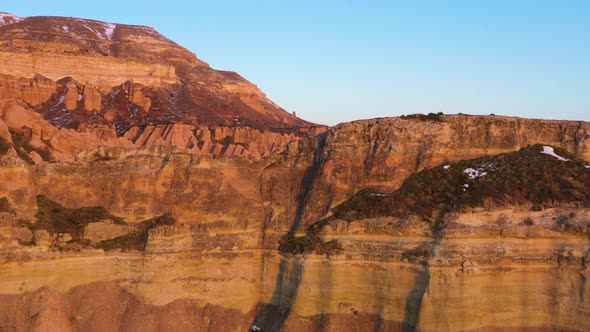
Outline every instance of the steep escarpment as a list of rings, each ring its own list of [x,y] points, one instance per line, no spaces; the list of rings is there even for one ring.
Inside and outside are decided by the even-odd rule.
[[[47,84],[37,85],[34,76],[40,75],[55,82],[69,76],[78,81],[53,90],[54,99],[82,96],[85,111],[100,111],[99,106],[115,113],[122,112],[127,104],[111,99],[127,99],[139,107],[138,111],[149,114],[146,119],[123,117],[113,120],[120,125],[129,121],[129,126],[146,124],[150,120],[154,122],[181,121],[185,123],[230,126],[240,123],[259,129],[287,129],[313,126],[308,122],[292,116],[267,98],[257,87],[236,73],[213,70],[189,51],[158,33],[153,28],[62,17],[26,17],[0,26],[0,73],[10,76],[4,78],[3,98],[14,98],[19,96],[19,89],[13,89],[9,95],[6,84],[17,88],[23,84],[23,79],[32,79],[30,85],[32,89],[51,90]],[[76,101],[58,107],[72,111],[76,108]],[[45,100],[30,98],[31,106]],[[125,89],[118,88],[127,81],[134,82]],[[100,114],[107,122],[113,114]],[[60,125],[71,126],[66,122],[53,121]],[[45,114],[47,118],[55,120],[55,115]]]
[[[320,331],[550,330],[590,330],[590,304],[587,266],[590,259],[590,126],[587,122],[535,120],[505,117],[431,114],[357,121],[328,128],[315,125],[288,114],[238,74],[214,70],[191,53],[150,28],[69,18],[43,17],[26,18],[0,14],[0,285],[0,330],[28,330],[101,331],[105,330]]]
[[[78,157],[76,163],[44,162],[33,165],[24,162],[10,144],[2,160],[0,194],[3,199],[0,230],[4,270],[11,272],[1,287],[17,295],[46,285],[62,293],[90,282],[120,280],[117,285],[145,300],[145,304],[162,305],[187,298],[197,300],[196,308],[206,302],[237,311],[247,322],[246,329],[256,326],[264,331],[310,329],[341,331],[354,322],[381,331],[404,329],[435,330],[443,326],[454,329],[507,328],[528,327],[539,329],[588,327],[586,267],[589,253],[588,163],[580,158],[587,154],[585,137],[586,123],[531,120],[494,117],[444,116],[443,121],[427,122],[404,119],[381,119],[341,125],[317,136],[291,142],[268,156],[253,158],[198,155],[175,149],[117,148],[104,147]],[[435,135],[464,136],[463,126],[471,125],[475,136],[492,125],[501,129],[522,126],[531,135],[502,144],[513,135],[512,129],[496,131],[486,140],[467,146]],[[320,191],[347,197],[341,202],[331,199],[335,209],[313,210]],[[56,282],[40,282],[37,273],[51,274],[56,263],[69,273],[53,277]],[[309,222],[302,216],[311,212],[329,218]],[[406,132],[403,142],[391,133],[396,127]],[[489,308],[475,317],[471,312],[474,305]],[[526,308],[534,304],[540,314],[530,315]],[[69,218],[83,214],[70,230]],[[514,150],[512,145],[542,142]],[[374,133],[349,129],[373,127]],[[516,318],[498,323],[497,318],[509,316]],[[398,160],[385,172],[387,160]],[[88,264],[94,267],[92,275],[86,273]]]
[[[296,220],[301,224],[294,228],[300,230],[321,218],[357,191],[367,188],[379,188],[391,191],[397,189],[406,178],[415,172],[451,161],[464,160],[482,156],[514,151],[531,144],[541,143],[564,148],[583,160],[590,160],[590,127],[588,123],[577,121],[548,121],[492,116],[442,115],[433,120],[414,118],[389,118],[357,121],[338,125],[322,135],[310,140],[293,142],[284,153],[275,155],[272,163],[265,171],[265,176],[262,180],[269,196],[278,201],[290,202],[290,206],[275,217],[283,224]],[[296,185],[286,190],[284,186],[276,186],[276,180],[288,172],[298,175]]]
[[[5,151],[2,159],[0,196],[8,197],[16,210],[28,219],[34,215],[35,197],[41,194],[68,207],[103,206],[115,215],[141,220],[172,211],[182,223],[223,220],[225,225],[259,233],[265,246],[276,247],[284,232],[298,232],[332,212],[332,208],[347,200],[357,191],[368,188],[379,192],[396,190],[407,177],[417,170],[468,158],[513,151],[529,144],[540,143],[562,148],[583,159],[588,155],[587,141],[588,123],[549,121],[496,117],[444,116],[442,121],[426,122],[396,118],[365,121],[341,125],[317,136],[288,142],[291,136],[258,132],[247,128],[201,128],[195,131],[180,125],[148,126],[141,130],[128,131],[129,136],[118,137],[97,127],[87,127],[83,130],[59,129],[47,124],[38,113],[28,111],[16,103],[6,103],[10,109],[1,117],[8,126],[4,138]],[[466,137],[464,127],[473,131],[473,136]],[[487,133],[489,139],[481,140],[482,131]],[[458,139],[472,141],[468,147]],[[506,191],[528,183],[519,183]]]
[[[441,207],[444,213],[479,207],[494,209],[516,206],[526,206],[535,211],[567,205],[586,207],[590,206],[590,194],[587,189],[590,185],[589,173],[583,160],[577,159],[565,150],[536,144],[521,149],[517,152],[483,157],[439,166],[413,174],[404,181],[399,190],[391,193],[385,193],[369,189],[361,191],[334,209],[334,217],[348,220],[363,219],[385,216],[406,217],[412,215],[417,215],[426,220],[433,221],[439,217]]]
[[[11,145],[23,161],[33,163],[62,161],[69,162],[95,155],[98,151],[123,149],[134,150],[162,149],[196,155],[225,156],[241,156],[257,158],[267,155],[290,142],[308,136],[312,136],[323,130],[321,127],[301,128],[296,132],[284,133],[264,131],[245,126],[241,127],[222,127],[196,126],[178,123],[156,124],[133,127],[120,136],[113,127],[96,124],[81,125],[77,128],[59,128],[20,102],[14,101],[0,102],[0,137],[7,147]],[[60,114],[60,120],[73,122],[78,121],[68,113]]]
[[[465,307],[470,296],[483,297],[482,304],[496,313],[492,317],[500,317],[509,313],[519,318],[503,322],[504,327],[551,326],[568,329],[588,329],[588,322],[584,320],[590,309],[585,303],[587,299],[587,266],[590,259],[590,209],[588,193],[590,186],[590,166],[563,150],[541,145],[533,145],[515,152],[444,164],[412,175],[403,182],[399,189],[392,192],[370,189],[362,190],[336,208],[332,216],[310,226],[304,236],[283,236],[280,250],[299,257],[327,256],[333,262],[377,261],[379,265],[399,264],[415,267],[412,284],[403,297],[393,291],[383,298],[405,303],[397,306],[390,302],[380,315],[401,323],[401,330],[436,330],[443,326],[451,330],[469,330],[494,325],[493,318],[478,311],[476,317],[470,316],[471,308]],[[514,293],[491,294],[481,289],[487,285]],[[548,314],[532,315],[520,310],[531,305]],[[538,285],[529,278],[551,280],[552,288]],[[400,282],[398,275],[383,278],[391,282]],[[280,278],[292,279],[293,273],[287,270]],[[297,281],[295,288],[300,289],[304,281]],[[572,317],[562,310],[572,310]]]
[[[214,70],[189,51],[163,36],[150,27],[115,24],[83,19],[56,17],[19,17],[3,13],[3,23],[0,27],[0,101],[9,103],[17,102],[25,109],[35,111],[54,127],[72,129],[84,133],[88,127],[99,128],[100,134],[118,137],[125,135],[134,142],[146,127],[162,127],[165,131],[175,124],[194,132],[208,128],[245,129],[271,136],[254,142],[257,147],[250,151],[256,155],[271,153],[277,144],[283,145],[290,140],[315,134],[326,129],[288,113],[270,100],[254,85],[236,73]],[[217,148],[206,146],[204,153],[241,155],[249,146],[230,146],[225,136],[213,138],[224,143]],[[182,142],[185,147],[192,148],[200,143],[195,141]],[[193,152],[201,153],[201,146]],[[172,145],[164,140],[161,144]]]

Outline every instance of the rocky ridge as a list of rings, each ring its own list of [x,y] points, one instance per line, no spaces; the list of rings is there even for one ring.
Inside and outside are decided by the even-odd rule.
[[[47,132],[56,132],[58,128],[72,129],[93,140],[93,146],[113,144],[118,147],[135,147],[134,142],[139,141],[139,147],[150,145],[180,146],[198,154],[227,155],[259,155],[266,154],[294,139],[316,134],[327,128],[307,122],[288,113],[268,99],[257,87],[236,73],[214,70],[189,51],[150,28],[63,17],[19,17],[2,13],[3,24],[0,28],[0,98],[4,114],[14,112],[14,101],[26,110],[38,113],[49,124],[41,123],[39,116],[34,121]],[[23,125],[32,130],[29,123],[24,118],[34,117],[19,109],[20,123],[0,124],[19,131]],[[64,156],[57,150],[57,158],[74,159],[72,155]],[[52,150],[48,145],[35,148]],[[127,140],[116,140],[124,135]],[[5,133],[2,138],[11,141]]]
[[[590,330],[588,271],[590,216],[588,201],[590,170],[590,126],[587,122],[538,120],[496,116],[418,115],[357,121],[328,128],[312,125],[282,111],[251,84],[235,74],[217,71],[150,28],[64,18],[24,18],[3,14],[0,18],[1,53],[15,60],[13,65],[0,61],[0,280],[0,330],[60,329],[65,331],[134,330],[366,331],[427,330]],[[97,73],[83,69],[91,63],[99,63]],[[150,50],[132,42],[140,38]]]
[[[517,310],[522,315],[507,326],[576,328],[588,324],[581,317],[587,317],[585,276],[589,245],[587,234],[590,218],[585,202],[588,163],[580,158],[587,156],[588,123],[460,115],[440,117],[438,121],[394,118],[371,120],[339,125],[317,136],[293,141],[262,158],[215,158],[173,150],[153,150],[104,147],[74,163],[54,163],[26,164],[10,149],[2,158],[2,196],[6,197],[2,228],[4,265],[30,261],[31,267],[48,258],[68,265],[67,257],[104,257],[108,260],[139,251],[151,259],[199,254],[221,262],[229,260],[235,270],[249,266],[247,280],[258,280],[258,292],[244,294],[249,300],[244,302],[237,294],[200,293],[188,296],[213,304],[216,296],[240,303],[239,312],[250,314],[252,324],[273,330],[317,326],[320,330],[338,331],[343,321],[362,319],[362,326],[381,324],[383,330],[411,328],[434,330],[444,323],[452,329],[474,329],[498,326],[493,317]],[[30,227],[39,223],[37,195],[41,195],[71,211],[96,206],[103,207],[111,216],[85,224],[81,236]],[[466,318],[470,296],[456,298],[452,310],[434,317],[431,311],[452,296],[448,288],[466,294],[492,282],[514,294],[506,305],[476,319],[451,319],[459,314]],[[465,206],[444,214],[444,227],[436,227],[441,202],[429,211],[430,195],[439,192],[456,193]],[[389,193],[412,189],[416,194],[403,193],[400,197],[423,197],[414,210],[407,201],[399,212],[423,211],[418,215],[362,210],[400,202]],[[557,313],[577,312],[575,323],[549,315],[529,316],[516,307],[526,298]],[[516,196],[517,183],[485,188],[503,179],[550,181],[526,184],[525,188],[547,188],[547,200],[538,201],[524,191]],[[171,211],[175,221],[143,229],[142,222]],[[188,289],[203,287],[212,290],[224,284],[208,278],[192,282]],[[471,144],[462,148],[448,137],[465,136],[465,127],[472,129]],[[542,152],[550,143],[555,154],[571,161],[564,162]],[[321,290],[332,293],[319,308],[316,303]],[[412,283],[428,281],[430,293],[423,293]],[[554,278],[568,279],[567,284],[546,288]],[[467,168],[488,174],[471,180]],[[154,296],[151,289],[134,290],[140,297]],[[356,281],[350,285],[362,293],[340,286],[352,277]],[[464,196],[473,193],[497,192],[499,196]],[[495,302],[493,292],[474,295]],[[433,181],[451,173],[449,183]],[[390,289],[386,294],[377,295],[375,287]],[[529,275],[539,280],[524,287]],[[277,288],[275,280],[290,280]],[[516,130],[529,134],[513,138]],[[269,254],[249,256],[262,249]],[[398,293],[391,288],[394,284],[404,290]],[[189,295],[179,293],[175,298],[182,299]],[[544,172],[558,178],[543,177]],[[574,291],[582,295],[569,298]],[[85,284],[74,280],[72,286]]]

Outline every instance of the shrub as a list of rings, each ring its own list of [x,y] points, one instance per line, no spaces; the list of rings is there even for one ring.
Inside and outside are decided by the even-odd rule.
[[[5,139],[1,137],[0,138],[0,156],[2,156],[6,154],[9,150],[11,146],[11,144]]]
[[[42,229],[46,230],[51,234],[69,233],[73,240],[80,240],[83,235],[85,227],[88,223],[97,222],[103,220],[112,220],[116,223],[124,223],[122,219],[111,214],[103,206],[86,207],[71,209],[67,208],[56,202],[49,199],[43,195],[37,195],[37,203],[38,211],[35,216],[38,221],[30,227],[34,229]]]
[[[346,220],[350,220],[388,216],[403,218],[411,215],[420,216],[424,221],[432,222],[444,206],[446,212],[462,210],[468,208],[481,207],[488,203],[494,206],[532,205],[532,210],[540,210],[544,207],[558,206],[565,203],[580,203],[586,206],[590,204],[590,175],[582,162],[564,150],[555,148],[556,153],[573,161],[563,162],[539,152],[543,150],[542,145],[533,145],[515,152],[483,157],[454,163],[449,170],[439,166],[416,173],[408,177],[396,191],[389,193],[383,193],[370,189],[361,190],[333,209],[334,217]],[[488,174],[471,180],[463,171],[467,168],[481,169]],[[464,184],[469,184],[469,188],[463,188]]]
[[[0,212],[3,212],[14,213],[8,200],[7,197],[1,197],[0,200]]]
[[[148,242],[149,232],[152,228],[162,225],[172,225],[176,223],[176,220],[171,213],[164,213],[166,214],[146,220],[138,224],[136,230],[125,235],[111,239],[102,241],[97,244],[95,247],[104,249],[106,251],[110,251],[116,249],[120,249],[123,251],[135,250],[140,251],[144,251]]]
[[[403,115],[399,117],[402,119],[414,119],[422,121],[443,121],[442,117],[444,113],[440,112],[438,113],[428,113],[427,115],[421,114],[417,114]]]

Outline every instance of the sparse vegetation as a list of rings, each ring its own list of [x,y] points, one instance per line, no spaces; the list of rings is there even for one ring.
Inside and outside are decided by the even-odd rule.
[[[297,254],[302,254],[313,253],[329,255],[335,254],[342,249],[338,241],[334,240],[324,242],[318,234],[307,234],[303,236],[297,237],[290,233],[281,238],[279,245],[279,251],[284,253]]]
[[[411,262],[422,261],[427,260],[433,256],[432,248],[433,248],[432,244],[428,243],[421,243],[418,247],[407,250],[402,253],[402,259],[405,259]]]
[[[118,249],[125,251],[135,250],[140,251],[144,251],[147,244],[150,229],[162,225],[172,225],[176,223],[176,220],[171,213],[166,213],[162,215],[139,223],[136,230],[128,234],[111,239],[102,241],[96,245],[97,248],[101,248],[107,251]]]
[[[1,197],[0,200],[0,212],[10,213],[14,213],[8,200],[7,197]]]
[[[56,246],[57,250],[78,250],[91,245],[90,241],[84,238],[84,232],[85,228],[89,223],[98,222],[105,220],[110,220],[117,224],[126,224],[122,219],[113,215],[102,206],[85,207],[74,209],[67,208],[43,195],[38,195],[37,199],[38,211],[36,215],[37,222],[33,224],[28,225],[31,230],[37,230],[42,229],[48,231],[51,235],[59,237],[60,234],[68,234],[73,238],[64,245]],[[109,250],[120,249],[124,251],[133,250],[143,251],[146,246],[150,229],[160,225],[172,225],[177,221],[170,212],[163,215],[149,219],[137,224],[134,230],[127,234],[111,239],[99,242],[95,247]],[[2,203],[2,199],[0,199],[0,207]]]
[[[416,114],[404,115],[400,116],[400,118],[405,119],[416,119],[422,121],[443,121],[443,117],[442,119],[443,113],[441,112],[437,113],[428,113],[427,115],[421,114]]]
[[[284,253],[297,254],[315,253],[320,254],[330,255],[338,253],[342,248],[337,240],[333,240],[325,242],[320,236],[321,227],[325,224],[327,220],[323,220],[310,226],[307,230],[306,235],[298,237],[291,233],[286,234],[280,239],[279,246],[279,251]]]
[[[90,223],[105,220],[111,220],[117,223],[124,223],[122,219],[111,214],[103,206],[85,207],[74,209],[69,209],[49,199],[43,195],[37,195],[37,201],[38,211],[36,215],[37,222],[29,226],[33,229],[42,229],[46,230],[51,234],[70,234],[73,240],[80,240],[83,236],[85,226]]]
[[[447,169],[440,166],[424,170],[407,178],[397,191],[390,193],[382,193],[369,189],[362,190],[334,209],[335,217],[347,220],[351,220],[383,216],[407,217],[409,215],[417,215],[430,222],[434,222],[441,212],[456,211],[466,208],[488,206],[499,206],[516,204],[531,205],[540,209],[573,202],[586,206],[590,206],[590,175],[583,162],[563,149],[556,148],[554,152],[572,161],[564,162],[550,156],[540,153],[543,149],[541,145],[533,145],[515,152],[457,162]],[[472,179],[463,171],[468,168],[479,169],[488,173],[483,176]]]
[[[6,154],[9,150],[11,146],[11,144],[5,139],[1,137],[0,138],[0,156],[2,156]]]

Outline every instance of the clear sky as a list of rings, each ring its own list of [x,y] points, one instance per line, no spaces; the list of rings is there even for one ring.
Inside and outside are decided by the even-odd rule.
[[[581,120],[590,120],[590,0],[466,0],[348,1],[344,0],[196,1],[107,0],[93,1],[1,0],[0,10],[24,16],[45,15],[82,17],[119,23],[149,25],[195,53],[214,68],[235,71],[259,86],[276,103],[306,119],[330,125],[355,119],[431,112],[512,115],[525,117]]]

